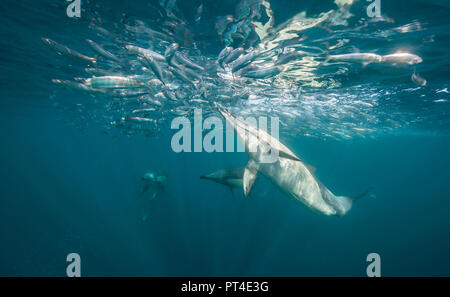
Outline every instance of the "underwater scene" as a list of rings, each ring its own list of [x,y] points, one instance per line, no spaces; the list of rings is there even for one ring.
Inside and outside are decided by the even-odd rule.
[[[0,85],[0,276],[293,277],[450,276],[450,0],[138,0],[131,1],[93,0],[58,0],[24,1],[3,0],[0,4]]]

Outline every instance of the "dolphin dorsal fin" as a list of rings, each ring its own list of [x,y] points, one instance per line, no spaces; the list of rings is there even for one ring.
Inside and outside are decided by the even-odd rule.
[[[257,177],[258,172],[259,168],[259,164],[253,160],[251,159],[250,159],[244,171],[243,180],[243,186],[244,194],[247,198],[253,185]]]
[[[297,157],[296,156],[289,153],[283,151],[279,151],[279,157],[292,160],[294,161],[298,161],[301,162],[301,160]]]

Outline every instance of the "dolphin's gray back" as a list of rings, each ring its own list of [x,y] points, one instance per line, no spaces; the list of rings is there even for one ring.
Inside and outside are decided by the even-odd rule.
[[[243,167],[235,167],[237,168],[232,168],[224,169],[220,170],[202,177],[200,178],[207,179],[208,179],[216,181],[224,181],[228,179],[242,179],[243,177],[244,172],[245,168]]]
[[[237,167],[235,168],[225,169],[224,172],[225,170],[224,174],[225,178],[232,179],[242,179],[243,177],[245,168],[243,167]]]

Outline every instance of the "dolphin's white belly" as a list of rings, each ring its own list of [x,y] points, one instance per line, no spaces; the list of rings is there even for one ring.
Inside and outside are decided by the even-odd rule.
[[[295,199],[300,201],[310,208],[327,215],[335,215],[336,213],[334,208],[323,200],[320,188],[316,180],[306,167],[305,165],[298,161],[283,158],[279,158],[278,162],[271,164],[261,164],[260,171],[263,174],[287,194]]]

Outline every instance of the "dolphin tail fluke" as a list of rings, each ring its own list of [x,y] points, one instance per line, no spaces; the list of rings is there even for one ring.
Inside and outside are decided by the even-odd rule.
[[[206,176],[200,176],[200,179],[207,180],[213,180],[213,178]]]
[[[371,189],[367,189],[367,190],[363,192],[356,196],[349,198],[353,201],[356,201],[367,196],[370,196],[371,194]]]

